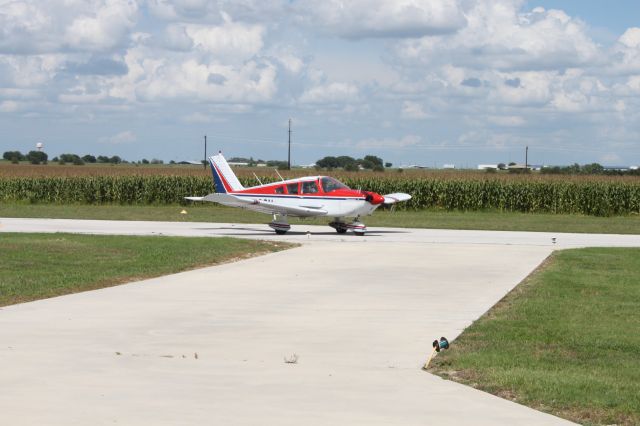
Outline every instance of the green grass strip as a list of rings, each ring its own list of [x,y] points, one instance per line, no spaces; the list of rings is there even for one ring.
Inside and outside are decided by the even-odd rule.
[[[432,364],[432,370],[443,377],[461,382],[555,415],[586,424],[640,425],[640,249],[614,248],[589,248],[557,252],[537,271],[470,327],[454,342],[449,350],[438,355]]]
[[[435,210],[405,211],[390,211],[386,209],[379,209],[372,215],[361,218],[367,226],[402,227],[442,229],[460,229],[590,233],[623,234],[640,234],[640,215],[601,217],[572,214],[532,214],[512,212],[488,211],[467,212]],[[84,205],[30,204],[10,203],[0,205],[0,217],[49,218],[61,218],[115,220],[195,221],[200,222],[266,223],[272,219],[269,215],[209,203],[186,206],[174,205],[141,206],[137,205]],[[330,221],[326,218],[308,219],[302,220],[291,218],[290,223],[294,225],[303,223],[308,224],[325,225]],[[187,215],[179,213],[184,209],[187,211]]]
[[[106,236],[63,234],[25,234],[1,233],[0,238],[0,306],[29,301],[110,286],[133,281],[226,262],[233,260],[276,251],[291,247],[291,244],[224,238],[147,237],[133,236]]]

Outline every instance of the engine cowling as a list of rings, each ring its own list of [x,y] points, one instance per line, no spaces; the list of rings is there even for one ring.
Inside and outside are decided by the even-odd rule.
[[[374,192],[366,191],[362,191],[365,195],[365,200],[373,205],[377,205],[382,204],[385,200],[385,198],[381,195]]]

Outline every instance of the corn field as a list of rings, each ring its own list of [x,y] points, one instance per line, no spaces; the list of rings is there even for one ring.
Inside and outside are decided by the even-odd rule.
[[[494,210],[534,213],[553,213],[607,216],[640,213],[640,180],[547,180],[455,178],[416,178],[412,179],[381,177],[343,177],[343,182],[352,188],[374,191],[383,194],[405,191],[414,197],[408,202],[398,205],[398,209],[438,209],[467,211]],[[61,204],[166,204],[185,203],[184,197],[205,195],[213,191],[212,178],[205,176],[179,176],[140,175],[134,176],[30,177],[0,177],[0,202],[56,203]],[[244,186],[252,186],[258,184],[255,178],[239,177]],[[263,183],[272,182],[274,178],[262,178]]]

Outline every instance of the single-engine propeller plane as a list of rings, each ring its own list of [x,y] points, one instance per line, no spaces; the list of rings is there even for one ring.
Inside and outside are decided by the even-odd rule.
[[[371,214],[383,204],[389,205],[412,199],[409,194],[397,193],[381,195],[374,192],[351,189],[336,179],[326,176],[312,176],[293,179],[246,188],[244,188],[221,153],[209,158],[216,192],[203,197],[185,197],[190,200],[213,202],[228,206],[238,207],[273,215],[273,221],[268,224],[278,234],[285,234],[291,227],[287,220],[288,217],[314,217],[325,216],[333,219],[328,225],[341,234],[351,230],[357,235],[364,235],[367,227],[360,221],[360,217]]]

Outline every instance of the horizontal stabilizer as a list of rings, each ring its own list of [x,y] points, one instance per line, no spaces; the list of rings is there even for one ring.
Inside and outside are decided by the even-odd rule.
[[[203,201],[204,197],[196,197],[192,196],[190,197],[183,197],[186,199],[192,201]]]
[[[384,195],[384,204],[388,204],[387,205],[410,200],[412,198],[411,195],[404,193],[394,193],[390,194]]]

